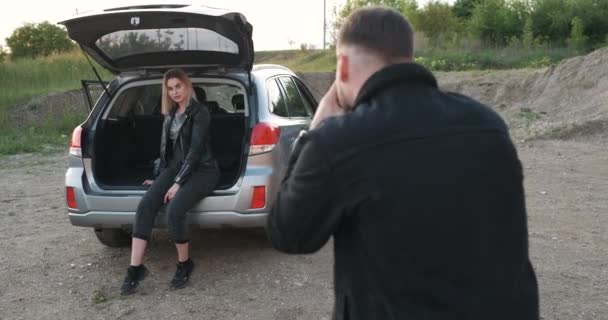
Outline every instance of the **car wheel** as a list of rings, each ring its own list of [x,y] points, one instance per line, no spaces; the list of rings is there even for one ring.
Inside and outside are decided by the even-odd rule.
[[[104,228],[102,229],[94,229],[95,234],[100,242],[105,245],[111,247],[122,247],[130,245],[131,241],[131,235],[126,231],[122,229],[114,228]]]

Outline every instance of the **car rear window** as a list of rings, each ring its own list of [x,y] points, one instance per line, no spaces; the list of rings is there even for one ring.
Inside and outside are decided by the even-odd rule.
[[[208,51],[238,54],[239,52],[237,44],[231,40],[211,30],[200,28],[169,28],[165,29],[144,29],[117,31],[103,36],[96,41],[96,45],[107,55],[111,58],[115,59],[127,56],[149,53],[153,53],[175,51]]]

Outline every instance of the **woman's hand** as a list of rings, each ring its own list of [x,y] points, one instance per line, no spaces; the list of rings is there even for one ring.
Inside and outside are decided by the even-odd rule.
[[[163,203],[165,204],[171,200],[172,200],[175,195],[179,189],[180,187],[180,185],[176,183],[175,182],[167,192],[164,198],[164,202]]]
[[[147,186],[151,186],[153,184],[154,180],[148,180],[150,179],[146,180],[142,183],[142,185]]]
[[[309,127],[310,131],[314,129],[324,120],[331,117],[343,115],[345,111],[340,105],[337,92],[336,83],[334,82],[326,94],[321,100],[313,118]]]

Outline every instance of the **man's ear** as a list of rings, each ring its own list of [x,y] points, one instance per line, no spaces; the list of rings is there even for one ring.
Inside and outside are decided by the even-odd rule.
[[[341,82],[345,82],[348,80],[349,76],[349,61],[348,56],[341,54],[337,56],[337,76]]]

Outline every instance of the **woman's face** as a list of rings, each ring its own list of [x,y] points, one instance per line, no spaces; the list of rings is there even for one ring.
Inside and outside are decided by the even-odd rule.
[[[172,101],[178,104],[183,104],[189,96],[189,89],[186,84],[177,78],[171,78],[167,80],[167,90],[168,94]]]

